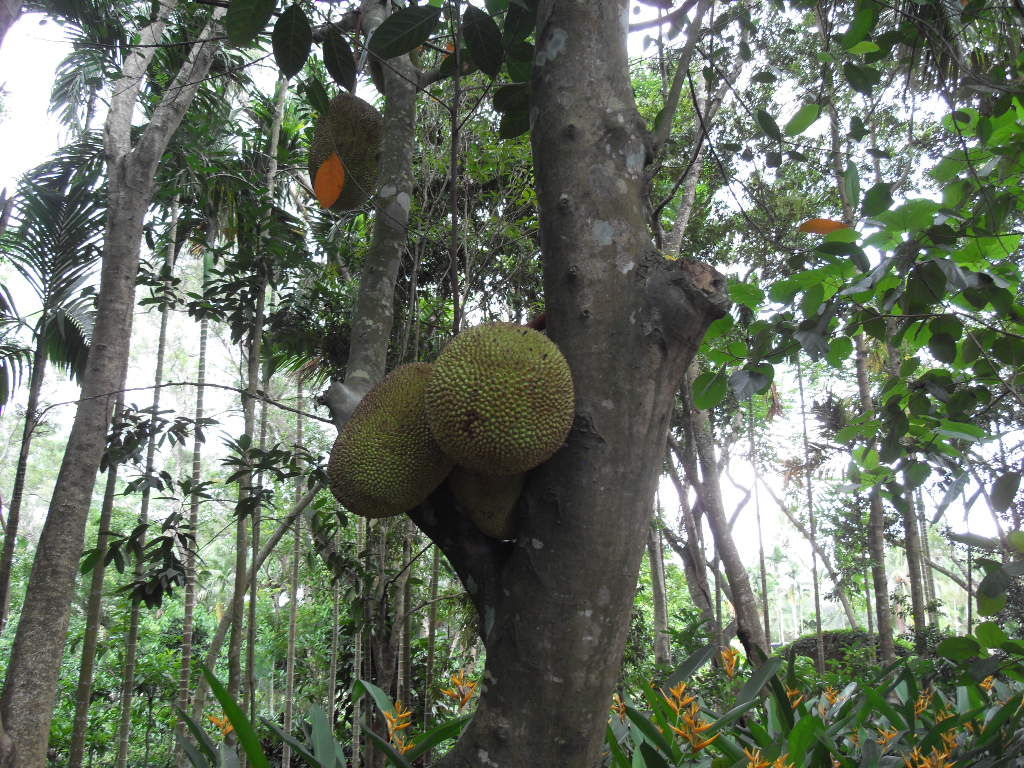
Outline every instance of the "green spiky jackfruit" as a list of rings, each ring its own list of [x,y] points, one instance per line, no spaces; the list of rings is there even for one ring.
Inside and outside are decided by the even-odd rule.
[[[515,514],[518,500],[525,482],[526,473],[498,476],[486,475],[461,466],[456,466],[447,479],[448,487],[462,512],[471,520],[482,533],[494,539],[509,539],[515,537],[517,527]]]
[[[421,502],[441,484],[453,466],[452,460],[443,454],[430,433],[425,414],[424,392],[432,374],[432,366],[425,363],[413,363],[396,368],[365,396],[341,431],[332,449],[327,471],[331,489],[338,501],[354,514],[370,518],[386,517],[407,512]]]
[[[460,465],[486,474],[507,475],[526,471],[545,461],[562,445],[571,425],[574,412],[574,395],[571,373],[567,362],[554,343],[537,331],[517,325],[500,323],[475,327],[459,334],[438,357],[426,394],[427,416],[431,430],[441,449]]]
[[[346,91],[342,91],[331,100],[329,110],[317,122],[309,153],[309,169],[312,186],[316,187],[316,173],[332,152],[337,152],[345,168],[345,181],[341,194],[330,210],[340,211],[353,209],[363,204],[375,191],[378,171],[380,146],[383,129],[382,115],[371,105]]]

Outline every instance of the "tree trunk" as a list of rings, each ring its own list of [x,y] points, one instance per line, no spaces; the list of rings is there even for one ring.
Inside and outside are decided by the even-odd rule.
[[[124,378],[134,309],[134,292],[143,222],[151,198],[156,167],[210,65],[218,43],[217,27],[225,9],[218,7],[192,47],[174,81],[170,83],[135,145],[131,145],[132,118],[141,82],[177,0],[161,0],[158,17],[138,34],[139,43],[125,59],[123,77],[115,83],[105,129],[108,168],[108,210],[95,326],[79,404],[39,542],[8,667],[0,715],[17,757],[5,757],[6,764],[25,768],[43,768],[71,604],[91,498],[110,419],[114,395]]]
[[[883,665],[891,664],[895,659],[892,624],[885,559],[885,545],[884,541],[885,519],[881,496],[877,488],[872,488],[869,495],[868,547],[871,560],[871,568],[878,633],[878,647],[880,660]],[[862,412],[870,419],[874,417],[874,406],[870,391],[867,369],[867,353],[862,333],[855,336],[855,361],[858,385],[858,389]]]
[[[939,626],[939,617],[937,597],[935,589],[934,570],[932,566],[927,518],[925,512],[924,502],[919,488],[916,494],[916,506],[920,535],[922,572],[928,622],[931,627],[937,630]]]
[[[654,649],[656,665],[666,669],[671,663],[671,657],[668,628],[667,600],[661,539],[659,532],[659,521],[655,515],[649,527],[647,544],[654,614]]]
[[[10,597],[10,581],[17,544],[17,538],[20,520],[20,509],[24,492],[30,448],[35,429],[38,425],[38,401],[45,374],[47,354],[44,336],[45,317],[37,324],[36,345],[33,358],[28,399],[26,406],[25,418],[13,488],[8,506],[8,515],[4,533],[3,549],[0,553],[0,634],[4,629],[8,620]]]
[[[570,3],[542,0],[538,8],[537,48],[531,93],[532,137],[540,213],[548,332],[567,358],[574,378],[576,419],[565,446],[529,475],[520,504],[520,530],[515,545],[488,539],[457,514],[444,487],[413,515],[417,523],[444,550],[475,604],[487,653],[485,680],[475,716],[452,751],[438,763],[442,768],[546,766],[590,768],[599,761],[610,696],[618,675],[653,498],[677,386],[708,324],[726,308],[722,277],[699,264],[667,261],[655,252],[646,229],[643,175],[646,130],[637,112],[628,76],[625,32],[626,2]],[[593,184],[594,173],[611,183]]]
[[[186,554],[186,565],[182,646],[181,651],[182,657],[177,702],[180,712],[188,712],[192,666],[194,619],[197,577],[196,572],[196,548],[194,542]],[[188,529],[195,537],[198,533],[200,498],[200,485],[202,474],[202,440],[197,426],[193,443],[191,480],[193,488],[190,495]],[[205,315],[200,321],[195,419],[197,425],[204,416],[204,402],[209,322]],[[180,718],[176,726],[175,764],[179,768],[190,768],[182,743],[191,737]],[[203,289],[207,284],[212,266],[212,252],[217,238],[217,226],[211,221],[207,237],[207,249],[203,256]]]
[[[920,537],[915,503],[908,476],[904,471],[904,491],[899,503],[905,538],[905,548],[911,597],[912,619],[915,638],[915,648],[920,655],[927,651],[926,631],[927,627]]]
[[[438,611],[438,599],[441,552],[435,545],[432,549],[432,560],[429,593],[429,600],[427,630],[427,651],[424,678],[423,701],[423,722],[422,727],[425,732],[432,727],[433,692],[435,684],[436,642]],[[430,752],[425,761],[430,765]]]
[[[22,11],[22,0],[0,0],[0,42],[1,44],[11,26],[18,20]]]
[[[110,523],[116,488],[119,463],[112,458],[108,464],[106,485],[99,519],[96,550],[86,611],[86,623],[75,703],[74,722],[68,761],[69,768],[81,768],[84,756],[95,663],[97,651],[106,565],[105,560],[108,549]],[[123,406],[123,393],[115,407],[115,413],[119,412]]]
[[[289,584],[289,609],[288,642],[286,654],[286,682],[283,725],[285,733],[291,734],[293,727],[295,683],[296,639],[297,631],[297,608],[299,577],[299,565],[302,549],[302,516],[295,518],[293,551],[291,560]],[[281,768],[291,768],[291,748],[287,743],[283,747]]]
[[[682,463],[690,484],[697,492],[703,510],[707,517],[714,537],[716,552],[721,558],[731,592],[731,600],[737,624],[737,633],[751,663],[757,663],[761,654],[767,655],[768,651],[758,606],[747,572],[734,542],[724,508],[719,479],[719,471],[707,413],[692,406],[690,391],[695,371],[690,367],[683,388],[684,401],[689,412],[685,425],[686,440],[683,450],[685,458]]]
[[[136,665],[141,602],[133,598],[131,603],[124,661],[122,672],[121,711],[118,734],[117,768],[126,768],[131,728],[135,665]],[[151,422],[154,426],[159,413],[166,348],[169,313],[169,305],[163,304],[160,311],[160,324],[152,404],[150,411]],[[169,242],[165,250],[164,268],[170,275],[175,260],[179,206],[176,196],[172,205],[169,229]],[[138,523],[141,527],[149,524],[148,515],[152,488],[148,482],[142,488]],[[146,479],[152,476],[155,464],[156,434],[151,434],[147,442],[145,470]],[[145,570],[141,556],[135,562],[134,577],[137,581],[142,580]],[[146,534],[142,532],[140,546],[145,547]],[[165,283],[165,291],[170,285]]]

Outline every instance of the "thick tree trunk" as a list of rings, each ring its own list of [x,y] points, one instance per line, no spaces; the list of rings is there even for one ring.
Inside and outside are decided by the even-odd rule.
[[[116,83],[105,129],[108,166],[108,212],[96,320],[89,358],[83,379],[82,396],[71,431],[37,550],[8,668],[0,716],[16,752],[13,763],[20,768],[44,768],[52,712],[88,512],[116,392],[124,379],[134,307],[134,291],[143,221],[150,200],[157,165],[209,67],[218,44],[216,30],[225,9],[215,8],[211,22],[201,31],[191,51],[136,144],[131,144],[132,118],[141,82],[176,0],[162,0],[157,19],[144,29],[124,65],[124,76]]]
[[[138,637],[141,605],[138,600],[132,599],[129,615],[129,625],[126,637],[125,657],[122,670],[121,711],[118,733],[118,750],[115,764],[117,768],[126,768],[131,729],[135,666],[137,658]],[[150,410],[151,423],[155,425],[159,413],[167,339],[169,307],[163,304],[160,312],[161,318],[159,332],[152,404]],[[173,268],[176,250],[177,230],[179,210],[177,197],[172,207],[169,231],[169,242],[165,250],[164,268],[169,275]],[[142,490],[138,523],[141,527],[148,525],[151,487],[147,481]],[[155,462],[156,435],[152,434],[147,442],[145,472],[147,478],[153,474]],[[134,576],[138,582],[144,575],[144,564],[140,557],[135,563]],[[140,544],[145,547],[146,536],[143,532]],[[170,285],[164,285],[165,291]]]
[[[13,487],[8,506],[2,552],[0,552],[0,634],[4,629],[8,620],[10,597],[10,580],[16,550],[21,508],[27,472],[27,467],[34,430],[37,426],[39,396],[44,379],[47,354],[44,336],[45,316],[37,326],[36,345],[33,358],[28,399],[26,406],[25,420]]]
[[[21,0],[0,0],[0,43],[1,45],[9,29],[17,21],[21,14],[23,4]]]
[[[647,232],[643,188],[646,130],[637,112],[628,77],[624,23],[627,2],[571,3],[542,0],[538,8],[537,47],[531,96],[532,138],[541,220],[548,332],[570,362],[576,394],[576,419],[565,446],[529,476],[520,505],[520,529],[515,544],[488,540],[455,512],[444,488],[413,516],[446,553],[477,608],[487,653],[484,687],[475,716],[452,751],[438,763],[445,768],[545,766],[588,768],[598,764],[610,695],[617,678],[675,391],[707,326],[727,306],[721,276],[698,264],[667,261],[655,252]]]
[[[75,702],[74,722],[68,761],[68,768],[81,768],[84,756],[95,663],[97,651],[106,565],[105,560],[108,549],[110,523],[116,488],[119,463],[111,459],[107,467],[107,477],[98,526],[97,544],[86,611],[86,623]],[[122,394],[114,412],[120,411],[124,401]]]
[[[654,615],[654,650],[656,664],[660,667],[668,667],[671,662],[671,656],[668,629],[668,621],[667,602],[662,545],[659,529],[659,522],[656,515],[649,527],[647,545]]]

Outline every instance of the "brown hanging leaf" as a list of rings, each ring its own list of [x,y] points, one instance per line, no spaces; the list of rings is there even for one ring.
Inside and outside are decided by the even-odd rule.
[[[335,204],[341,195],[345,185],[345,167],[337,152],[332,152],[317,170],[314,183],[314,192],[322,208],[329,209]]]
[[[848,228],[848,225],[842,222],[828,219],[816,218],[812,218],[799,225],[799,231],[813,234],[826,235],[839,229]]]

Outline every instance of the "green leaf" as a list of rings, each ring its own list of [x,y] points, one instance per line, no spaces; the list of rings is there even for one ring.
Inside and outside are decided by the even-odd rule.
[[[993,509],[998,512],[1004,512],[1010,507],[1015,497],[1021,481],[1021,474],[1015,471],[1011,471],[1003,474],[995,481],[990,492],[990,498]]]
[[[481,71],[493,78],[497,76],[500,70],[503,59],[504,52],[501,33],[495,22],[489,14],[473,6],[468,6],[463,17],[463,32],[471,57]]]
[[[431,730],[416,737],[414,747],[406,753],[406,757],[411,763],[438,744],[450,739],[457,739],[466,725],[471,719],[471,714],[451,719],[437,726]]]
[[[706,371],[700,374],[694,382],[692,390],[693,406],[701,410],[708,410],[719,404],[725,397],[727,391],[728,381],[723,369],[716,372]]]
[[[671,768],[666,759],[655,749],[651,745],[645,741],[640,744],[640,753],[643,757],[645,768]]]
[[[928,344],[929,350],[934,357],[941,362],[949,364],[955,360],[957,352],[957,347],[955,339],[946,334],[935,334],[929,339]]]
[[[671,747],[665,737],[655,725],[644,714],[627,704],[626,709],[627,716],[630,720],[643,734],[649,741],[660,749],[666,754],[671,754]]]
[[[1007,540],[1011,547],[1017,552],[1024,555],[1024,532],[1018,531],[1012,531],[1007,534]]]
[[[810,746],[815,740],[817,734],[824,731],[824,722],[818,717],[814,715],[800,718],[788,736],[789,758],[796,765],[802,765],[807,751]]]
[[[202,672],[219,703],[234,728],[239,740],[249,760],[249,765],[253,768],[270,768],[270,763],[261,748],[259,738],[251,724],[239,705],[229,694],[226,689],[206,667],[202,666]]]
[[[843,73],[850,85],[854,90],[867,95],[871,95],[873,88],[881,81],[881,73],[877,70],[869,66],[856,64],[852,62],[847,62],[843,67]]]
[[[943,640],[936,649],[939,655],[949,658],[955,661],[962,662],[974,657],[981,651],[981,647],[977,641],[970,637],[951,637]]]
[[[738,401],[744,401],[754,394],[762,392],[771,384],[771,377],[758,370],[742,369],[733,373],[729,378],[729,385]]]
[[[328,72],[337,83],[351,92],[355,91],[357,74],[355,61],[353,52],[346,39],[337,29],[330,27],[327,32],[323,44],[323,61]]]
[[[513,139],[529,132],[530,128],[529,111],[520,111],[518,112],[509,112],[502,115],[499,127],[499,138],[504,139]]]
[[[277,0],[232,0],[224,17],[224,23],[225,31],[230,42],[235,45],[242,46],[249,45],[266,27],[276,8]]]
[[[744,305],[752,309],[758,309],[764,301],[765,297],[764,291],[755,285],[739,282],[732,282],[728,287],[729,296],[733,301]]]
[[[377,29],[370,39],[368,46],[370,53],[384,59],[390,59],[410,52],[424,43],[436,29],[442,10],[431,6],[414,6],[399,10],[387,18]]]
[[[984,622],[977,625],[975,629],[974,635],[978,642],[987,648],[998,648],[1009,640],[1009,637],[996,622]]]
[[[323,768],[319,761],[313,753],[309,751],[305,745],[271,721],[263,718],[264,725],[270,728],[281,740],[289,745],[293,750],[310,764],[319,768]],[[332,765],[327,768],[334,768]]]
[[[508,9],[508,0],[485,0],[485,5],[488,12],[492,15],[496,15]]]
[[[890,208],[894,202],[891,193],[893,184],[889,183],[877,183],[866,192],[863,199],[861,211],[864,216],[870,217],[874,217]]]
[[[189,715],[179,708],[175,707],[178,714],[194,737],[199,748],[210,764],[216,765],[217,761],[217,746],[208,735]],[[189,743],[187,739],[183,742]]]
[[[679,665],[666,682],[665,686],[669,688],[673,687],[682,681],[687,680],[699,669],[711,660],[716,652],[715,646],[709,645],[695,651],[691,654]]]
[[[820,105],[812,103],[802,106],[800,109],[785,125],[784,132],[787,136],[793,136],[801,134],[817,120],[820,114]]]
[[[503,113],[526,111],[529,107],[530,89],[528,84],[519,83],[503,86],[495,91],[493,98],[493,104],[496,112]]]
[[[881,51],[879,46],[875,43],[867,40],[864,40],[847,49],[848,53],[859,55]]]
[[[298,4],[293,4],[284,10],[277,20],[272,33],[272,45],[274,56],[280,71],[287,78],[291,78],[301,70],[309,56],[311,50],[313,37],[311,26],[306,15]]]
[[[860,193],[859,171],[854,163],[851,160],[847,165],[843,179],[843,187],[844,195],[846,200],[852,208],[856,208],[859,203]]]
[[[411,768],[411,764],[385,739],[375,732],[368,722],[364,722],[362,728],[363,732],[376,746],[393,765],[399,768]]]
[[[733,706],[738,706],[754,699],[771,678],[777,673],[783,662],[782,657],[770,657],[754,671],[736,696]]]
[[[781,141],[783,137],[781,132],[774,118],[768,112],[761,108],[756,110],[754,117],[757,125],[762,133],[769,138],[775,141]]]
[[[303,88],[311,108],[320,115],[324,115],[329,111],[330,105],[330,99],[323,84],[319,79],[314,76],[308,78],[305,83]]]

